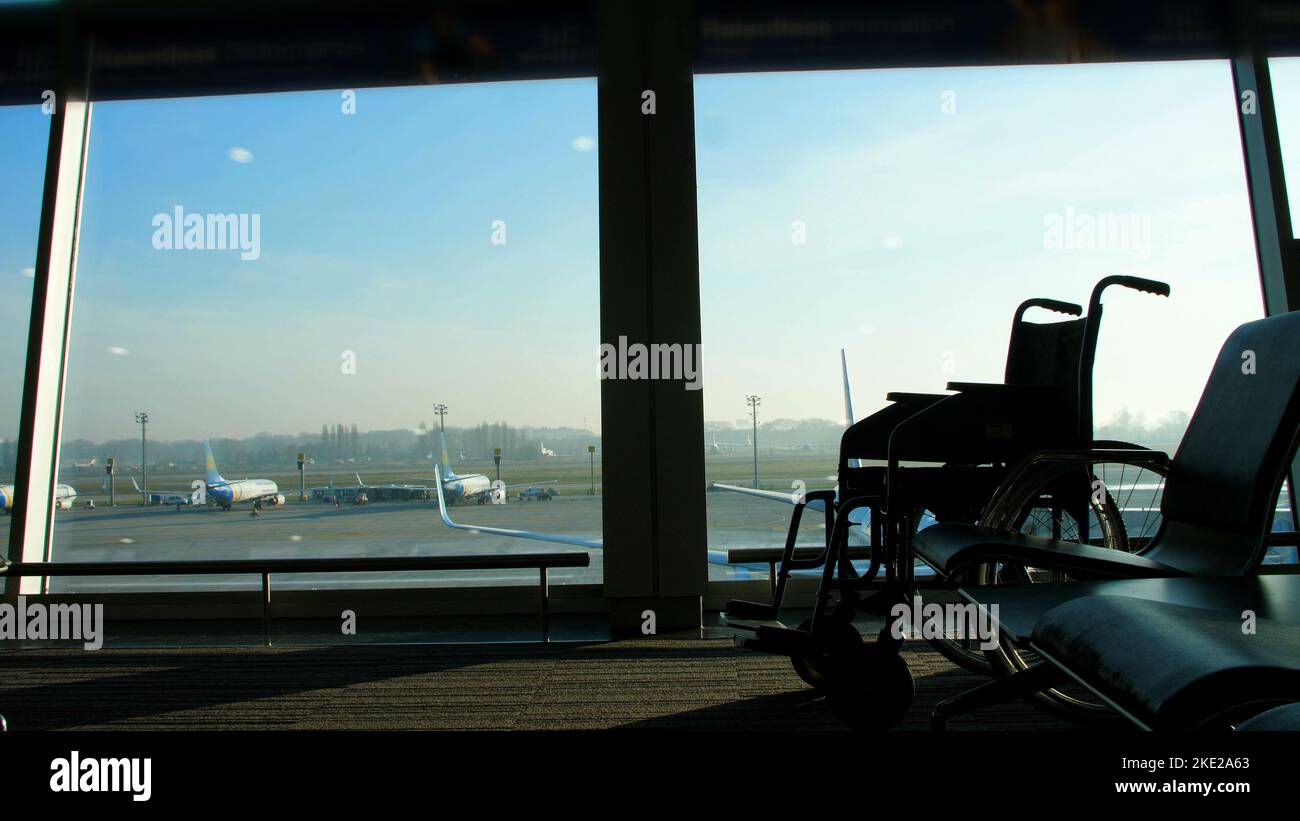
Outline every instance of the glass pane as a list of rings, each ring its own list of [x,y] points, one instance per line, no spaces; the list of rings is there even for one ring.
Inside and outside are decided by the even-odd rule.
[[[35,260],[42,200],[50,118],[39,105],[0,107],[0,133],[5,134],[5,151],[0,152],[0,179],[4,180],[4,196],[0,198],[0,505],[7,515],[14,502],[15,467],[28,339]],[[8,515],[0,519],[0,542],[7,544],[9,532]]]
[[[1110,274],[1140,275],[1170,283],[1171,299],[1119,288],[1108,289],[1094,373],[1096,435],[1169,449],[1177,447],[1222,341],[1237,324],[1263,315],[1229,66],[1224,62],[779,73],[696,77],[696,105],[703,332],[709,366],[704,384],[706,441],[746,442],[746,395],[761,395],[758,435],[759,483],[787,493],[795,481],[826,489],[835,485],[836,448],[845,418],[839,351],[845,349],[857,420],[883,408],[887,391],[942,392],[949,381],[1002,382],[1013,310],[1028,297],[1048,297],[1086,305],[1094,283]],[[790,506],[726,493],[709,494],[709,548],[781,544]],[[753,483],[752,453],[745,446],[705,459],[710,480]],[[1145,516],[1153,501],[1145,490],[1125,499],[1125,518]],[[814,521],[803,540],[816,544],[821,532]]]
[[[590,491],[589,445],[598,444],[599,382],[591,360],[599,342],[595,83],[592,79],[101,103],[94,106],[63,428],[61,475],[79,492],[70,510],[58,511],[53,550],[59,560],[438,555],[563,549],[554,545],[447,529],[437,513],[434,467],[451,472],[452,516],[466,523],[601,536],[600,501]],[[535,570],[276,577],[276,586],[537,584]],[[55,589],[255,587],[257,577],[108,578],[55,581]],[[590,569],[554,571],[555,582],[600,582],[600,552],[593,549]],[[474,505],[491,499],[499,447],[505,504]],[[545,504],[531,500],[553,488],[559,496]],[[116,460],[112,483],[104,470],[108,458]]]

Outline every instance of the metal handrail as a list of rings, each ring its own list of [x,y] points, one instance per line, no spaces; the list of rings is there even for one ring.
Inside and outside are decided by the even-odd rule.
[[[584,550],[546,553],[492,554],[446,556],[302,558],[95,562],[7,562],[0,557],[0,578],[75,576],[256,574],[261,575],[264,643],[271,646],[270,627],[271,573],[367,572],[431,570],[534,569],[539,570],[540,606],[544,642],[549,642],[549,569],[557,567],[588,567],[591,557]]]

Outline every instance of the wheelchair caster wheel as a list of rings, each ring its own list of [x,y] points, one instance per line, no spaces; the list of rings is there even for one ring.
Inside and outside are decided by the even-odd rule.
[[[906,663],[895,649],[871,642],[831,657],[824,662],[828,668],[830,685],[825,688],[829,705],[836,718],[853,730],[886,730],[898,724],[910,709],[915,693],[914,680]]]
[[[820,639],[825,649],[820,656],[795,656],[791,658],[792,665],[799,678],[814,689],[824,689],[828,682],[825,660],[827,655],[851,651],[862,643],[862,636],[851,623],[840,619],[830,618],[828,627],[822,627]],[[806,619],[797,626],[800,631],[811,631],[812,619]]]

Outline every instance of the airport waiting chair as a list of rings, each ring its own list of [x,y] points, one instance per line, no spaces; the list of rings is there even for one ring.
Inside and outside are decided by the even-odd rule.
[[[778,619],[786,583],[791,571],[822,568],[813,616],[793,631],[778,623],[754,624],[755,637],[741,644],[751,649],[789,655],[800,678],[816,687],[825,687],[829,674],[820,663],[830,655],[854,651],[863,641],[851,623],[858,610],[880,615],[912,588],[910,572],[905,580],[896,577],[889,528],[913,529],[924,511],[939,521],[977,522],[1011,466],[1031,452],[1045,447],[1082,448],[1092,444],[1092,369],[1102,314],[1101,294],[1112,285],[1168,296],[1169,285],[1139,277],[1109,276],[1094,286],[1086,316],[1080,306],[1055,300],[1030,299],[1015,310],[1003,384],[949,383],[956,394],[889,393],[887,407],[849,427],[842,438],[838,463],[839,490],[810,492],[793,514],[772,600],[768,603],[731,601],[725,614],[729,623],[744,628],[743,620],[772,622]],[[825,510],[827,536],[823,554],[813,559],[795,559],[794,546],[804,506],[821,505]],[[848,529],[863,521],[858,508],[867,508],[872,556],[867,572],[859,574],[848,559]],[[993,673],[983,655],[941,640],[938,648],[963,666],[987,674]],[[1077,318],[1043,323],[1025,321],[1024,315],[1030,307],[1044,308]],[[904,449],[908,460],[941,464],[937,467],[912,468],[901,480],[896,457]],[[883,568],[886,588],[862,599],[858,592],[871,590]],[[1088,508],[1087,493],[1075,493],[1077,507]],[[887,465],[860,465],[861,460],[892,461]],[[831,610],[830,597],[837,590],[840,602]],[[1109,443],[1140,451],[1134,444]],[[1088,518],[1075,510],[1079,522]]]
[[[934,712],[933,727],[943,729],[952,717],[1011,698],[1027,696],[1048,687],[1077,681],[1139,728],[1151,730],[1270,729],[1300,729],[1300,659],[1300,623],[1258,618],[1251,632],[1243,629],[1242,612],[1229,606],[1232,597],[1228,592],[1218,601],[1202,587],[1201,607],[1120,595],[1090,595],[1069,600],[1043,613],[1033,630],[1031,645],[1039,660],[1029,668],[940,704]],[[1288,597],[1300,596],[1300,577],[1287,577]]]

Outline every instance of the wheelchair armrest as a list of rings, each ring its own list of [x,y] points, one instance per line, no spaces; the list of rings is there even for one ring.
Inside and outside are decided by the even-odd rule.
[[[1101,462],[1111,461],[1137,465],[1146,464],[1165,467],[1170,461],[1169,455],[1162,451],[1148,449],[1134,446],[1117,448],[1101,447],[1078,449],[1054,449],[1035,452],[1026,457],[1021,464],[1040,464],[1046,462],[1066,463]]]
[[[1098,462],[1116,462],[1130,465],[1166,468],[1171,459],[1165,452],[1136,447],[1128,448],[1094,448],[1079,449],[1050,449],[1034,452],[1025,457],[1011,469],[1001,484],[1001,488],[1011,488],[1023,481],[1030,482],[1036,476],[1039,482],[1045,478],[1063,474],[1078,465],[1086,465]]]
[[[924,405],[928,405],[946,398],[950,394],[936,394],[905,392],[892,391],[886,394],[886,400],[892,402],[903,404]]]
[[[946,384],[948,390],[962,393],[987,395],[1000,393],[1010,396],[1020,396],[1031,397],[1036,394],[1041,395],[1051,394],[1062,390],[1056,386],[1012,383],[985,383],[963,382],[950,382]]]

